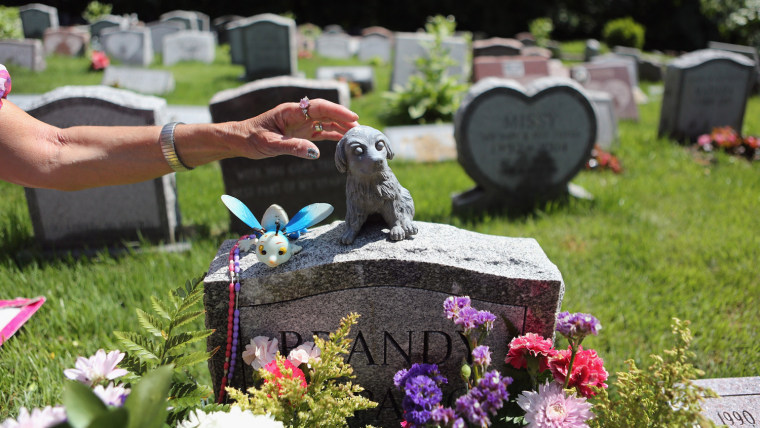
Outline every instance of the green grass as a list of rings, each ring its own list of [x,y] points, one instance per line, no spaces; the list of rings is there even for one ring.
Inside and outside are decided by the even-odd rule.
[[[415,198],[417,220],[441,222],[488,234],[535,238],[562,274],[567,287],[562,309],[594,313],[605,326],[598,337],[587,338],[585,344],[598,350],[611,373],[624,368],[623,361],[633,357],[639,365],[646,365],[646,355],[670,347],[670,317],[692,320],[697,365],[710,377],[747,376],[760,374],[760,266],[757,255],[760,242],[756,217],[760,211],[760,165],[718,154],[714,165],[700,165],[684,147],[656,138],[660,104],[656,101],[641,107],[641,121],[620,123],[621,145],[616,152],[625,168],[623,175],[583,171],[573,180],[596,196],[594,200],[551,205],[528,216],[515,218],[492,214],[471,218],[452,217],[450,194],[467,190],[473,183],[457,163],[417,164],[393,162],[394,172]],[[226,231],[227,214],[217,201],[223,190],[219,168],[215,163],[178,176],[183,223],[193,226],[192,250],[184,253],[139,252],[113,257],[105,254],[83,259],[41,259],[33,250],[32,231],[22,187],[0,182],[0,297],[45,295],[49,300],[21,331],[0,348],[0,420],[17,413],[19,406],[36,407],[60,401],[63,368],[72,367],[77,355],[89,355],[101,347],[112,347],[112,331],[138,328],[134,308],[149,308],[149,295],[162,295],[205,270],[223,239],[233,236]],[[78,61],[52,58],[45,73],[18,73],[13,69],[14,91],[41,92],[60,83],[79,84],[91,74],[61,70],[79,70]],[[233,80],[243,71],[226,63],[216,67],[176,66],[175,79],[187,82],[181,91],[198,93],[181,103],[202,105],[210,97],[203,76],[214,75],[220,88],[240,84]],[[351,101],[364,122],[381,127],[380,113],[383,107],[379,91]],[[750,99],[746,116],[745,133],[760,134],[760,98]],[[386,88],[390,67],[378,68],[378,88]],[[321,59],[298,62],[308,76]],[[198,368],[199,377],[209,380],[203,367]],[[168,99],[182,99],[178,93]]]

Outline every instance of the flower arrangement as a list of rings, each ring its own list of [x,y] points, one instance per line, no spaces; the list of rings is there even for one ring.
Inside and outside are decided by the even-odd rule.
[[[609,170],[617,174],[621,174],[623,170],[619,160],[616,156],[596,145],[591,153],[591,158],[586,163],[586,170],[595,170],[600,171],[605,170]]]
[[[717,127],[713,129],[711,133],[700,135],[697,140],[696,147],[700,150],[708,153],[720,149],[730,154],[743,157],[751,161],[755,161],[760,160],[760,138],[753,136],[747,136],[743,137],[735,130],[729,126]]]

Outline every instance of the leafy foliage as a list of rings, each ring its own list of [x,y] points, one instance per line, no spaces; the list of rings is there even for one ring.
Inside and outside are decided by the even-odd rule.
[[[96,0],[92,0],[86,7],[82,14],[83,18],[90,23],[93,23],[102,17],[111,14],[112,10],[112,4],[102,3]]]
[[[694,385],[693,380],[705,374],[689,362],[696,355],[689,350],[692,337],[688,322],[673,318],[672,331],[676,341],[675,348],[664,351],[664,356],[654,354],[650,356],[652,363],[647,370],[639,369],[633,360],[627,360],[628,372],[618,372],[615,384],[619,396],[611,400],[605,390],[599,390],[597,401],[594,406],[594,411],[597,417],[590,422],[591,427],[607,428],[624,427],[660,427],[713,426],[711,421],[700,414],[702,397],[715,397],[714,391]]]
[[[529,24],[529,30],[531,34],[535,37],[536,43],[539,46],[546,47],[551,37],[551,34],[554,28],[551,18],[547,17],[542,17],[532,20]]]
[[[0,39],[24,39],[21,23],[18,7],[8,7],[0,5]]]
[[[318,361],[310,360],[312,368],[307,375],[308,384],[304,387],[300,378],[294,377],[292,371],[283,366],[284,357],[277,355],[276,360],[283,377],[275,378],[274,374],[264,369],[258,371],[265,382],[258,388],[249,388],[248,395],[233,388],[227,388],[229,394],[243,410],[251,410],[255,415],[268,413],[288,427],[347,426],[346,418],[351,417],[357,411],[376,407],[377,403],[358,395],[364,388],[346,380],[354,377],[352,367],[345,362],[343,356],[348,355],[351,340],[347,337],[352,326],[356,324],[359,314],[352,313],[341,320],[338,330],[330,334],[327,340],[314,336],[315,345],[321,350],[321,357]]]
[[[172,367],[164,366],[156,369],[147,374],[135,384],[123,407],[107,407],[95,393],[88,387],[78,382],[68,382],[64,390],[63,399],[68,418],[66,422],[56,425],[59,428],[160,428],[164,426],[167,410],[167,396],[172,376]]]
[[[645,30],[643,26],[635,21],[630,16],[609,21],[605,25],[602,33],[604,40],[608,46],[621,46],[634,47],[639,49],[643,48],[645,39]]]
[[[188,330],[184,327],[205,313],[197,307],[203,295],[202,277],[199,277],[172,291],[167,302],[163,302],[154,296],[150,296],[154,315],[137,308],[137,319],[145,333],[118,331],[114,332],[117,342],[127,354],[120,365],[132,373],[132,382],[159,366],[169,365],[173,366],[168,406],[172,409],[168,417],[168,423],[183,419],[188,411],[198,407],[199,403],[205,402],[212,394],[210,387],[199,382],[189,374],[188,368],[207,361],[210,356],[210,352],[193,350],[189,345],[202,340],[212,334],[214,330]]]
[[[419,73],[411,76],[406,86],[402,88],[398,87],[385,95],[390,103],[389,120],[407,123],[425,123],[441,121],[451,121],[460,103],[462,95],[466,89],[466,85],[458,83],[457,76],[448,76],[448,68],[456,63],[449,55],[448,51],[443,45],[444,38],[453,34],[456,24],[454,16],[444,17],[439,15],[434,17],[429,17],[426,26],[426,32],[434,36],[434,42],[429,46],[428,55],[417,59],[415,64]]]
[[[744,43],[752,45],[756,47],[760,47],[760,4],[755,0],[700,0],[700,9],[702,13],[713,20],[718,23],[718,28],[722,36],[728,39],[732,39],[739,43]]]

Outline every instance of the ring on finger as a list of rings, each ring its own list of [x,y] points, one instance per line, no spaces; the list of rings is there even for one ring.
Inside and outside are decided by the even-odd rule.
[[[300,100],[299,106],[301,109],[307,120],[308,119],[309,119],[308,109],[310,106],[310,102],[308,98],[309,97],[305,97]]]
[[[323,130],[323,126],[322,122],[319,122],[319,121],[314,124],[314,130],[317,132],[322,132]]]

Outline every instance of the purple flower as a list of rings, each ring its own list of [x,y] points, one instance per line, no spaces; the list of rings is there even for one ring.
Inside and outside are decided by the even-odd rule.
[[[453,408],[439,406],[431,411],[431,417],[432,421],[436,422],[440,425],[447,426],[458,418]]]
[[[460,310],[467,307],[470,307],[471,302],[469,296],[464,296],[460,297],[450,296],[444,301],[443,305],[444,309],[444,313],[448,319],[453,319],[458,316]]]
[[[490,365],[491,361],[491,352],[488,346],[481,345],[474,348],[472,352],[473,362],[481,366],[486,367]]]
[[[538,392],[526,390],[516,398],[517,404],[526,412],[525,421],[529,423],[529,427],[542,428],[578,428],[589,427],[585,422],[594,416],[591,410],[592,405],[584,397],[567,396],[559,383],[553,382],[539,386]]]
[[[590,334],[597,335],[599,331],[602,327],[598,319],[589,314],[581,313],[570,313],[566,311],[558,314],[557,319],[556,330],[569,340],[576,340],[580,343],[584,337]]]
[[[480,426],[486,426],[490,425],[490,417],[496,415],[498,411],[508,399],[509,395],[507,389],[508,385],[512,383],[512,378],[508,377],[503,377],[499,372],[494,370],[486,373],[476,386],[469,391],[466,395],[459,397],[456,402],[456,412],[473,424]]]
[[[123,405],[130,392],[130,389],[124,388],[122,383],[116,386],[112,383],[109,383],[105,389],[102,385],[98,385],[93,388],[93,392],[100,398],[103,403],[109,406],[120,407]]]
[[[68,369],[64,370],[64,374],[67,378],[78,381],[88,386],[92,386],[101,382],[115,379],[125,375],[129,372],[124,369],[117,368],[117,364],[124,358],[125,354],[118,351],[112,351],[106,354],[104,350],[100,349],[90,358],[78,357],[74,369]]]
[[[402,404],[406,420],[414,426],[421,426],[427,424],[430,420],[432,410],[439,405],[442,398],[442,392],[436,383],[430,378],[424,375],[420,375],[415,377],[408,379],[406,383],[405,394]]]
[[[31,413],[24,407],[21,408],[17,419],[7,419],[0,424],[0,428],[45,428],[54,426],[66,420],[67,419],[64,407],[52,407],[48,406],[43,409],[33,409]]]
[[[398,371],[394,376],[394,385],[401,390],[405,390],[407,380],[421,375],[429,377],[438,385],[445,384],[447,383],[447,379],[443,376],[440,373],[436,364],[422,364],[414,363],[410,369],[403,369]]]

